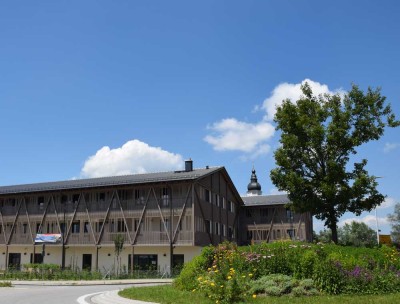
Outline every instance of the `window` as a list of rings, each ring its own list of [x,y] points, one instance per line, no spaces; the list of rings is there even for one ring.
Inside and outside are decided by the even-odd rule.
[[[125,223],[123,219],[118,219],[117,224],[117,232],[126,232],[126,228]]]
[[[138,205],[143,205],[144,203],[144,198],[143,191],[139,189],[135,189],[134,192],[135,203]]]
[[[114,220],[110,220],[109,223],[109,232],[114,232],[114,228],[115,230],[114,226],[115,224]]]
[[[211,233],[212,233],[212,222],[209,220],[205,220],[205,224],[206,232]]]
[[[126,201],[128,198],[128,191],[126,190],[119,190],[118,193],[119,199],[122,201]]]
[[[164,207],[168,207],[169,205],[169,189],[165,187],[161,189],[163,190],[161,192],[162,206]]]
[[[210,191],[206,189],[205,190],[205,201],[211,203],[211,191]]]
[[[224,224],[222,224],[222,234],[225,238],[226,236],[226,225]]]
[[[72,233],[80,233],[80,222],[78,221],[74,221],[72,224],[71,231],[72,229]]]
[[[61,198],[61,202],[62,204],[66,204],[68,200],[68,196],[66,195],[62,195]]]
[[[286,216],[288,221],[294,220],[293,219],[293,214],[292,210],[288,209],[286,209]]]
[[[38,197],[38,205],[40,210],[43,210],[44,206],[44,198],[45,197],[42,196]]]
[[[80,195],[78,194],[73,194],[72,199],[73,203],[76,204],[78,203]]]
[[[100,192],[102,193],[97,193],[97,200],[101,202],[104,202],[105,200],[105,196],[106,196],[104,192]]]
[[[84,222],[84,233],[88,233],[89,232],[89,228],[90,228],[89,222],[85,221],[87,222]]]
[[[260,216],[263,217],[267,217],[268,215],[268,208],[261,208],[260,211]]]
[[[95,232],[100,232],[102,226],[104,221],[103,219],[99,219],[95,224]]]
[[[226,209],[226,201],[224,197],[222,199],[222,208],[225,209]]]
[[[220,207],[219,195],[217,194],[215,194],[215,203],[217,207]]]
[[[134,255],[134,267],[135,269],[144,270],[157,270],[158,265],[157,264],[157,255]],[[130,266],[131,256],[129,253],[128,260],[128,267],[130,270]]]
[[[233,228],[229,226],[228,229],[228,238],[234,238],[234,232]]]
[[[295,235],[295,230],[293,229],[288,229],[287,231],[287,235],[292,239],[294,239]]]
[[[14,198],[10,198],[9,200],[9,204],[13,207],[17,206],[16,205],[16,199]]]
[[[24,223],[22,225],[22,233],[25,234],[27,233],[27,225],[28,224]]]
[[[228,210],[233,213],[235,212],[234,203],[231,201],[229,201],[228,206]]]
[[[220,224],[216,222],[215,223],[215,233],[216,235],[220,235]]]

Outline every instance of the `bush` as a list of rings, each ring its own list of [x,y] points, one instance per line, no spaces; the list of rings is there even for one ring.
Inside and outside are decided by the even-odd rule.
[[[332,244],[310,244],[284,241],[286,242],[265,243],[249,246],[238,247],[231,243],[224,243],[216,247],[205,247],[201,255],[185,265],[180,275],[175,281],[175,287],[184,290],[188,290],[202,293],[216,302],[232,303],[246,300],[253,294],[263,294],[276,295],[291,294],[296,296],[303,295],[313,295],[320,291],[330,294],[364,294],[394,292],[400,292],[400,254],[395,248],[384,246],[377,248],[363,248],[345,247]]]
[[[201,274],[205,272],[205,270],[211,267],[213,251],[213,247],[205,247],[200,255],[196,257],[189,262],[184,264],[183,268],[178,277],[174,281],[173,286],[181,290],[191,291],[198,287],[197,277]]]
[[[309,295],[313,295],[318,294],[318,291],[315,289],[313,279],[297,280],[289,276],[278,274],[271,274],[273,275],[264,276],[255,281],[251,283],[251,287],[250,292],[256,294],[264,294],[270,296],[295,295],[293,296]]]

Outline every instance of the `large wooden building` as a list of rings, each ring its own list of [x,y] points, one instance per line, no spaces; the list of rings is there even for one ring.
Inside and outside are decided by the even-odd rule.
[[[265,201],[263,196],[240,196],[224,167],[208,167],[200,169],[193,169],[193,161],[185,161],[185,170],[178,171],[64,181],[0,187],[0,269],[11,267],[18,268],[25,263],[53,263],[66,267],[95,270],[109,272],[115,265],[114,251],[116,238],[123,238],[124,244],[121,256],[121,264],[130,270],[141,268],[154,268],[161,272],[170,272],[172,267],[190,260],[201,251],[202,247],[211,244],[215,245],[226,240],[236,242],[240,244],[263,240],[270,241],[282,238],[285,233],[292,233],[295,239],[310,240],[310,217],[306,215],[294,215],[289,222],[284,204],[289,202],[269,198]]]

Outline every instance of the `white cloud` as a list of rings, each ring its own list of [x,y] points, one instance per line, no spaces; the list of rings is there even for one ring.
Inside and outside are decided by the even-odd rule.
[[[183,167],[183,159],[181,155],[172,153],[161,149],[160,147],[152,147],[145,143],[135,139],[127,142],[121,147],[113,149],[107,146],[104,146],[86,160],[82,169],[81,170],[81,177],[87,178],[94,177],[110,176],[154,172],[166,171],[179,169]]]
[[[281,105],[284,100],[289,99],[292,101],[297,101],[302,94],[301,87],[306,81],[310,86],[314,95],[327,94],[339,94],[344,95],[344,90],[340,89],[334,91],[330,91],[327,85],[319,83],[309,79],[305,79],[300,83],[295,84],[289,83],[282,83],[275,87],[271,93],[271,96],[264,100],[263,104],[261,108],[265,110],[266,114],[265,119],[269,121],[272,121],[276,112],[277,106]]]
[[[399,146],[400,148],[400,143],[385,143],[385,145],[383,149],[384,153],[388,153],[398,148]]]
[[[208,143],[213,146],[214,150],[219,151],[240,151],[246,153],[240,157],[243,161],[253,160],[260,156],[269,153],[272,147],[266,142],[273,137],[275,130],[272,121],[276,111],[276,107],[281,104],[283,100],[290,99],[296,102],[302,94],[301,89],[301,85],[308,82],[312,89],[314,94],[318,95],[327,93],[332,94],[338,93],[342,95],[345,93],[342,90],[330,91],[328,86],[308,79],[305,79],[298,84],[283,83],[274,88],[270,97],[264,100],[262,106],[254,106],[253,113],[261,110],[265,110],[266,114],[260,122],[252,123],[240,121],[235,118],[226,118],[212,124],[207,128],[213,133],[205,136],[204,140]]]
[[[204,139],[207,143],[211,144],[216,151],[230,151],[235,150],[250,153],[256,156],[263,154],[269,151],[269,146],[263,143],[274,135],[275,129],[270,123],[263,121],[255,124],[238,121],[236,118],[227,118],[215,123],[207,128],[215,133],[212,135],[207,135]]]
[[[396,203],[396,200],[395,199],[391,197],[387,197],[387,199],[386,197],[384,201],[379,207],[378,205],[378,209],[384,209],[393,207]]]
[[[368,225],[370,228],[375,229],[376,229],[376,219],[375,215],[372,215],[370,214],[363,217],[354,217],[346,219],[339,221],[338,225],[339,227],[343,227],[346,223],[349,224],[353,221],[358,222],[362,222]],[[388,225],[389,223],[387,217],[378,217],[378,224],[379,226],[384,225]]]
[[[270,188],[269,195],[277,195],[288,194],[287,192],[278,190],[277,188],[272,188],[271,190]]]

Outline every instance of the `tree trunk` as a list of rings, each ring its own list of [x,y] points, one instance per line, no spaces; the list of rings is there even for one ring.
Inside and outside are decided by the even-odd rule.
[[[332,236],[332,240],[336,245],[338,242],[338,235],[336,222],[333,222],[331,225],[330,229],[331,229]]]

